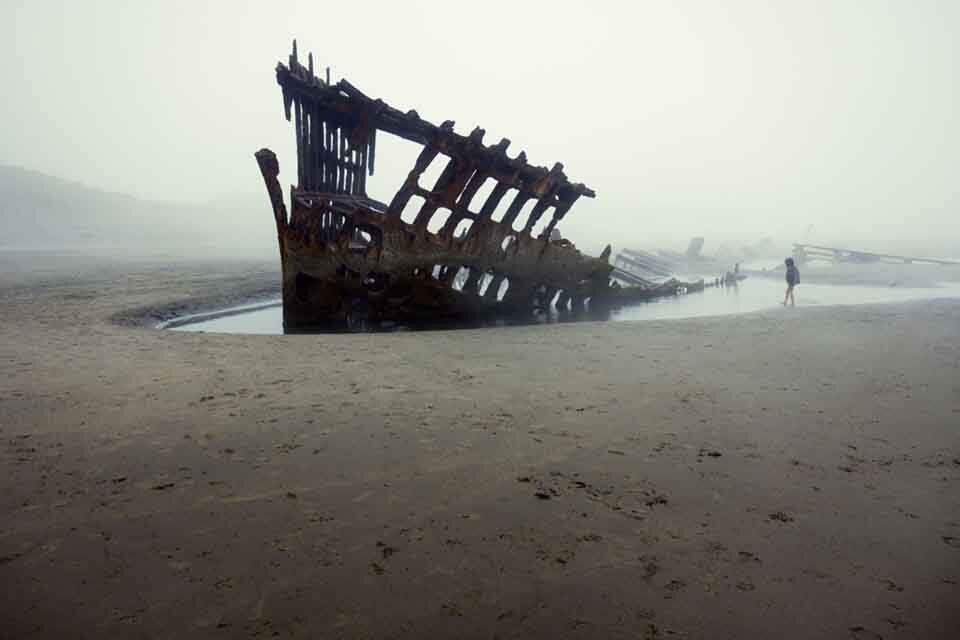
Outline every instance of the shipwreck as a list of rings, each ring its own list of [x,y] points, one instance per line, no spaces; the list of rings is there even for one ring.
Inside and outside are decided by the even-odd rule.
[[[287,120],[294,123],[297,152],[297,184],[290,188],[288,213],[279,181],[279,164],[275,153],[265,148],[255,154],[273,209],[281,259],[284,326],[290,328],[341,323],[359,315],[371,319],[400,321],[533,312],[546,309],[577,310],[585,305],[647,297],[642,290],[611,284],[610,246],[598,258],[584,255],[556,229],[580,197],[595,198],[593,189],[569,180],[559,162],[549,169],[529,163],[524,152],[510,158],[508,138],[487,146],[479,126],[468,135],[457,134],[452,120],[436,125],[421,118],[415,110],[403,112],[367,95],[345,79],[335,83],[316,76],[311,53],[305,67],[298,59],[296,40],[287,64],[279,63],[276,72]],[[368,197],[366,186],[375,169],[377,138],[383,132],[421,145],[418,158],[388,204]],[[420,184],[428,165],[440,162],[444,166],[433,184]],[[487,181],[489,196],[476,203],[475,197]],[[517,219],[523,209],[527,220]]]

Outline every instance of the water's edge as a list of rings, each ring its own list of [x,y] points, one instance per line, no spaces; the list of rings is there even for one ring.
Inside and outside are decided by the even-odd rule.
[[[273,300],[264,302],[253,302],[211,311],[203,311],[179,316],[157,323],[153,326],[158,329],[173,329],[194,324],[212,321],[222,318],[274,308],[282,307],[282,299],[278,298]]]
[[[554,312],[537,315],[475,319],[459,322],[408,324],[394,323],[369,323],[362,319],[349,326],[324,328],[316,331],[299,331],[290,333],[382,332],[468,329],[591,321],[647,321],[734,315],[772,310],[781,306],[785,286],[779,279],[749,278],[739,285],[658,299],[612,310],[589,310],[585,312]],[[174,317],[155,324],[156,328],[190,331],[263,335],[280,335],[285,333],[282,324],[282,302],[278,297]],[[877,304],[909,302],[942,298],[960,298],[960,283],[951,282],[932,287],[886,287],[840,284],[801,284],[797,289],[798,306],[821,306]]]

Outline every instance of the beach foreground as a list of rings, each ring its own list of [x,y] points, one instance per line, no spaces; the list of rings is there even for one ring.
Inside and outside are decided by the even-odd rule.
[[[238,300],[276,288],[275,264],[102,264],[64,260],[38,269],[7,264],[0,279],[0,467],[2,471],[0,554],[0,638],[242,638],[246,637],[443,638],[956,638],[960,625],[960,301],[770,311],[743,316],[636,323],[583,323],[452,332],[308,336],[230,336],[159,331],[141,326],[148,309],[191,309],[206,302]]]

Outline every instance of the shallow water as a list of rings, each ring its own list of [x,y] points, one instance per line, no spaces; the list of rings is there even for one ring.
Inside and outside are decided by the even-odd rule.
[[[374,326],[362,323],[343,331],[367,332],[380,331],[473,328],[593,320],[626,321],[660,320],[738,314],[775,308],[781,306],[785,286],[779,279],[749,278],[737,286],[710,288],[702,292],[673,296],[604,312],[557,313],[535,317],[489,319],[457,323],[437,323],[419,326],[399,325],[390,323]],[[960,283],[951,283],[929,288],[874,287],[869,286],[810,284],[801,283],[794,292],[798,307],[808,306],[886,303],[939,298],[960,298]],[[181,319],[168,325],[172,330],[246,334],[283,335],[282,312],[279,300],[258,305],[249,305]]]

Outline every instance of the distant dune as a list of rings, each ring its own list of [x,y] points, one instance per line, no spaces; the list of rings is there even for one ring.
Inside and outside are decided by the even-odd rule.
[[[273,224],[266,198],[259,202],[255,197],[235,198],[209,203],[180,203],[143,200],[129,194],[106,191],[26,169],[0,164],[0,250],[32,250],[69,249],[135,252],[147,249],[169,250],[187,254],[204,254],[213,251],[218,254],[262,255],[275,249]]]

